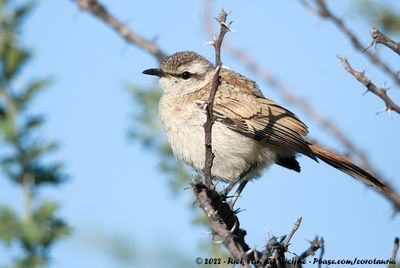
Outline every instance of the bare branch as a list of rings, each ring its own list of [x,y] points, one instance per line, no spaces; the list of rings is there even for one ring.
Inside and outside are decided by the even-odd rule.
[[[323,256],[325,252],[324,241],[322,237],[321,236],[320,242],[321,240],[320,247],[320,251],[319,260],[322,260]],[[318,268],[321,268],[322,267],[322,263],[321,262],[318,264]]]
[[[297,219],[293,228],[289,235],[288,235],[283,243],[287,245],[286,247],[288,247],[289,244],[291,239],[295,233],[299,228],[302,220],[302,217],[301,217]]]
[[[331,20],[349,39],[354,48],[359,51],[366,55],[369,60],[385,72],[394,80],[397,85],[400,85],[400,78],[397,72],[393,70],[390,66],[383,62],[378,55],[369,51],[365,51],[365,46],[360,42],[358,38],[348,27],[343,20],[331,12],[331,11],[327,6],[325,0],[314,0],[315,6],[314,8],[311,4],[306,1],[308,0],[300,0],[307,9],[313,11],[319,15],[322,18]]]
[[[135,45],[143,49],[148,52],[155,57],[160,63],[167,55],[159,48],[156,45],[153,41],[146,40],[137,34],[130,30],[121,22],[111,15],[105,7],[100,3],[96,0],[72,0],[78,5],[80,9],[85,10],[104,22],[111,27],[124,38],[127,42]]]
[[[387,94],[388,87],[379,88],[370,80],[366,77],[364,72],[360,72],[356,71],[350,66],[349,62],[345,58],[338,56],[338,57],[342,63],[346,71],[348,72],[361,83],[367,88],[367,92],[370,92],[382,99],[386,106],[385,110],[389,111],[391,110],[395,111],[400,114],[400,106],[395,103]]]
[[[400,43],[394,41],[379,31],[377,28],[373,27],[370,32],[373,40],[372,41],[371,43],[365,50],[379,43],[384,45],[392,50],[399,55],[400,55]]]
[[[397,236],[394,240],[392,255],[391,260],[391,261],[395,262],[392,264],[392,263],[388,265],[388,268],[392,268],[396,267],[397,252],[399,251],[399,239]]]
[[[311,240],[311,242],[310,247],[299,256],[299,258],[303,260],[304,259],[310,256],[313,256],[318,249],[324,244],[324,241],[322,237],[320,239],[317,235],[312,242]]]
[[[222,240],[225,246],[229,251],[233,258],[239,261],[246,257],[246,252],[250,250],[250,248],[246,243],[244,239],[246,231],[240,228],[240,224],[239,220],[228,204],[215,190],[210,190],[207,186],[203,184],[201,178],[197,177],[192,184],[193,189],[198,203],[205,213],[205,214],[208,219],[213,234],[219,236]],[[248,255],[249,260],[254,259],[254,255]],[[255,251],[255,254],[261,256],[260,252]]]
[[[218,88],[220,84],[220,80],[219,76],[220,70],[222,66],[221,55],[220,56],[222,42],[226,33],[229,31],[229,26],[226,22],[227,17],[228,13],[222,10],[216,19],[220,25],[220,33],[218,39],[214,40],[213,44],[215,49],[215,73],[214,73],[212,86],[206,107],[207,116],[206,121],[204,125],[205,135],[205,166],[204,171],[205,181],[207,186],[212,186],[212,177],[211,170],[213,163],[214,155],[212,151],[212,128],[214,121],[213,109],[214,99]]]
[[[396,263],[397,255],[399,247],[399,239],[397,236],[394,240],[394,243],[392,253],[391,260],[395,263]],[[390,264],[389,263],[388,268],[393,268],[397,266],[394,264]]]

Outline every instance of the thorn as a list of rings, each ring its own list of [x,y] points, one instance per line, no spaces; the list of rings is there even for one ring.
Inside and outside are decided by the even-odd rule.
[[[190,185],[186,187],[185,186],[184,190],[193,189],[193,186]]]
[[[229,231],[231,234],[234,233],[235,229],[236,231],[237,225],[237,221],[235,218],[235,222],[233,226]]]
[[[369,91],[368,87],[362,94],[362,96],[363,96],[369,92]]]
[[[389,117],[392,121],[393,119],[392,112],[390,111],[393,111],[389,108],[387,109],[388,111]]]
[[[205,111],[207,109],[208,103],[205,101],[195,101],[195,104],[200,108]]]
[[[239,208],[233,211],[235,215],[236,214],[240,213],[246,210],[244,209]]]
[[[207,41],[209,42],[205,42],[202,46],[214,45],[214,41]]]
[[[217,42],[217,38],[214,34],[213,37],[212,45],[215,47]]]
[[[257,248],[254,247],[245,252],[245,255],[248,256],[252,253],[256,251],[254,250]]]
[[[218,212],[216,211],[214,211],[213,214],[214,217],[219,217]]]
[[[391,88],[389,87],[388,87],[386,82],[384,82],[384,84],[382,88],[380,89],[385,93]]]
[[[375,115],[378,115],[384,112],[388,111],[388,109],[390,108],[386,107],[376,113]]]
[[[231,68],[223,64],[222,63],[222,68],[229,70],[233,70]]]
[[[341,55],[336,55],[337,58],[343,63],[345,60]]]
[[[361,51],[364,52],[368,51],[367,50],[373,46],[375,47],[376,43],[375,40],[372,40],[370,44],[365,48]]]
[[[284,235],[279,238],[279,243],[281,243],[285,240],[286,236],[287,235]]]

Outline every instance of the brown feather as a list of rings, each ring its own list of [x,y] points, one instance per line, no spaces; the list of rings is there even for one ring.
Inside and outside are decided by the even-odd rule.
[[[307,126],[296,117],[293,113],[277,104],[273,101],[266,98],[262,95],[255,83],[231,71],[224,69],[221,76],[221,84],[216,94],[214,106],[214,112],[218,121],[224,123],[227,127],[248,137],[268,143],[275,146],[280,147],[293,154],[297,153],[301,153],[315,160],[317,160],[309,147],[307,142],[304,138],[308,133]]]
[[[381,192],[385,191],[386,187],[384,183],[379,179],[375,177],[363,169],[359,167],[346,158],[317,144],[310,144],[309,146],[315,155],[320,159],[330,165],[349,175],[374,188]]]

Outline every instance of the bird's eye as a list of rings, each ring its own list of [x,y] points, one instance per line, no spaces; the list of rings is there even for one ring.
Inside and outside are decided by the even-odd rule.
[[[180,74],[180,76],[181,78],[185,80],[189,79],[192,75],[193,74],[187,71],[183,72]]]

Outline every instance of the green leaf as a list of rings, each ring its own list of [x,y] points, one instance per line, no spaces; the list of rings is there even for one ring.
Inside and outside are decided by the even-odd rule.
[[[19,232],[20,221],[14,212],[9,208],[3,206],[1,207],[0,208],[0,240],[2,240],[6,245],[10,245]]]
[[[42,184],[59,184],[65,181],[66,179],[65,175],[63,175],[60,171],[61,167],[62,166],[58,164],[54,164],[52,165],[42,166],[38,165],[34,166],[30,170],[35,179],[35,185],[36,187]]]
[[[54,216],[55,212],[58,208],[58,204],[54,202],[43,202],[37,210],[34,215],[35,221],[40,224],[42,224],[49,220],[51,220]]]
[[[13,11],[8,20],[8,22],[10,26],[14,31],[18,31],[18,29],[21,25],[28,14],[32,11],[35,4],[33,1],[28,1],[28,2],[18,7],[14,10]]]
[[[37,80],[30,83],[20,95],[15,97],[15,102],[19,109],[24,109],[28,102],[32,100],[36,95],[38,93],[43,89],[48,86],[51,82],[51,80],[49,79],[40,79],[42,80]]]
[[[29,59],[30,55],[30,53],[19,48],[13,45],[7,44],[6,44],[4,49],[3,60],[4,65],[3,68],[3,74],[6,79],[7,80],[11,80],[17,72],[22,66],[25,61]]]
[[[380,30],[384,32],[396,34],[400,34],[400,12],[393,6],[389,4],[381,2],[369,0],[360,0],[356,2],[357,4],[356,8],[359,10],[359,14],[375,25]]]
[[[5,140],[9,142],[12,142],[17,139],[16,138],[17,134],[14,121],[13,122],[12,118],[7,117],[2,120],[0,120],[0,134]]]
[[[22,223],[21,228],[21,239],[23,242],[25,248],[29,250],[39,243],[42,239],[46,233],[46,231],[43,227],[43,226],[33,221],[26,221]]]
[[[30,116],[26,117],[24,124],[22,127],[22,131],[24,132],[28,132],[42,125],[44,121],[44,117],[40,115],[35,115],[37,116]]]
[[[37,159],[44,154],[49,152],[53,151],[58,148],[58,143],[54,142],[49,143],[45,143],[35,142],[36,143],[29,144],[29,145],[25,150],[24,154],[24,158],[29,160],[32,161],[36,160]]]

